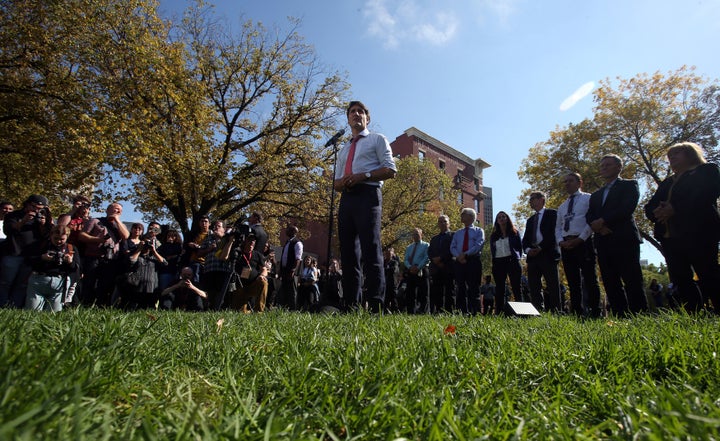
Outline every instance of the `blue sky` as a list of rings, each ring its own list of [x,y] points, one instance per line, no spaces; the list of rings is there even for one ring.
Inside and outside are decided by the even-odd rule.
[[[720,2],[713,0],[415,0],[303,0],[216,0],[217,11],[232,25],[249,18],[270,27],[289,28],[287,16],[302,19],[299,31],[314,48],[320,60],[330,68],[347,73],[354,97],[366,103],[372,111],[371,129],[385,134],[391,141],[412,125],[474,158],[482,158],[493,166],[485,171],[484,184],[493,188],[494,209],[510,212],[525,184],[519,181],[516,170],[532,145],[548,138],[549,131],[592,116],[592,91],[600,79],[621,77],[630,78],[639,73],[669,72],[685,65],[697,66],[696,73],[711,78],[720,78],[720,59],[717,45],[720,40]],[[161,12],[168,17],[178,13],[189,3],[179,0],[161,0]],[[645,247],[642,256],[658,264],[662,257]]]

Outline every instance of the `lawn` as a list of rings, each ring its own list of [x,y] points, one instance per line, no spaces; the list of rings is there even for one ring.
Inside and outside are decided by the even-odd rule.
[[[112,310],[76,309],[55,315],[11,310],[0,311],[3,334],[0,361],[0,438],[33,440],[170,439],[179,440],[252,439],[416,439],[420,440],[521,439],[720,439],[720,398],[719,319],[667,313],[626,319],[583,321],[570,317],[547,316],[520,319],[450,315],[426,316],[349,314],[345,315],[315,315],[274,311],[265,314],[150,312],[125,313]]]

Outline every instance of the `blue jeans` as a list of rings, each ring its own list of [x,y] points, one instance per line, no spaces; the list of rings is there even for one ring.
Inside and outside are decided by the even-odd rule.
[[[27,287],[27,279],[32,269],[25,262],[25,258],[21,256],[4,256],[0,262],[1,269],[0,274],[0,307],[10,306],[11,307],[22,308],[25,302]]]
[[[36,273],[32,273],[28,281],[25,305],[25,309],[34,310],[50,310],[54,312],[58,312],[62,310],[63,302],[63,296],[67,287],[68,278],[63,276],[50,276]]]

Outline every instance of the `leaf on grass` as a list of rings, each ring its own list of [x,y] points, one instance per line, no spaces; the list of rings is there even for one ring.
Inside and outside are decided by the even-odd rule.
[[[154,315],[149,313],[147,313],[147,317],[152,321],[156,321],[157,319],[158,318]]]
[[[444,335],[455,335],[456,331],[456,327],[454,325],[450,324],[444,329]]]
[[[223,319],[225,318],[221,318],[216,322],[217,328],[217,332],[219,333],[222,329],[225,320]]]

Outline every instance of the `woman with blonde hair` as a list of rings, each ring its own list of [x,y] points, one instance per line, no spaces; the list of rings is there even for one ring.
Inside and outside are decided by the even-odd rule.
[[[647,218],[655,224],[654,235],[661,243],[671,281],[678,288],[678,297],[688,311],[695,312],[700,310],[706,300],[711,299],[715,311],[720,311],[720,270],[718,266],[718,244],[720,240],[720,216],[717,203],[720,196],[720,170],[716,164],[707,163],[699,145],[691,142],[683,142],[670,147],[667,153],[668,161],[673,174],[663,181],[652,198],[644,207]],[[693,277],[697,274],[697,284]]]

